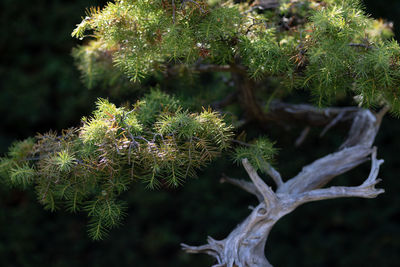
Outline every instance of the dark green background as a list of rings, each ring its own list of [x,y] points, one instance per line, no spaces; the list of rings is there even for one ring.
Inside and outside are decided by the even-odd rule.
[[[203,244],[207,235],[223,239],[235,225],[249,213],[247,206],[255,203],[252,197],[231,186],[218,184],[218,178],[223,169],[230,169],[231,163],[228,159],[217,163],[204,171],[199,178],[190,181],[181,189],[159,192],[147,191],[138,183],[124,198],[130,202],[129,214],[123,226],[113,231],[108,239],[100,242],[90,241],[86,233],[86,217],[81,214],[72,215],[62,211],[54,213],[44,211],[37,202],[33,193],[0,188],[0,266],[184,266],[209,266],[212,261],[206,256],[183,254],[179,248],[179,243]],[[0,5],[0,153],[4,153],[11,142],[51,129],[56,130],[78,125],[81,116],[90,114],[97,96],[107,96],[108,92],[104,90],[87,90],[82,84],[70,54],[71,48],[80,42],[70,37],[71,30],[84,14],[85,8],[94,5],[103,5],[105,1],[76,0],[72,1],[42,0],[1,0]],[[341,199],[305,205],[281,220],[273,230],[267,245],[267,255],[275,266],[398,266],[400,246],[400,177],[398,154],[400,147],[400,120],[386,117],[376,142],[379,148],[379,156],[386,159],[380,175],[384,180],[381,185],[387,192],[374,200],[356,199]],[[318,139],[316,130],[302,147],[296,150],[291,146],[298,132],[279,137],[277,145],[280,149],[278,167],[286,178],[294,175],[302,165],[334,149],[341,137],[334,132],[325,139]],[[396,31],[400,37],[400,0],[367,0],[366,5],[369,13],[377,18],[382,17],[392,21],[399,26]],[[368,164],[338,179],[341,184],[358,184],[368,175]],[[112,98],[116,103],[134,99],[134,94],[113,94]]]

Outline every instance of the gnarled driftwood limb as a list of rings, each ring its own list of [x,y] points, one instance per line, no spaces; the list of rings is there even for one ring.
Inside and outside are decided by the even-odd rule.
[[[371,147],[373,143],[383,116],[388,109],[384,108],[379,114],[374,114],[369,110],[357,108],[331,108],[321,109],[306,105],[293,105],[281,103],[276,103],[271,109],[289,120],[299,118],[311,125],[324,126],[327,131],[336,124],[346,122],[351,122],[350,130],[347,138],[340,147],[338,151],[321,158],[304,167],[299,174],[283,183],[279,173],[271,168],[267,173],[273,177],[278,186],[275,192],[265,183],[246,159],[241,161],[252,182],[248,182],[225,177],[223,181],[234,184],[257,196],[260,202],[252,211],[250,215],[240,224],[224,239],[219,241],[209,238],[208,244],[201,246],[189,246],[182,243],[182,248],[189,253],[205,253],[214,257],[217,262],[216,266],[231,267],[235,266],[244,267],[265,267],[272,266],[265,257],[264,248],[270,231],[275,223],[283,216],[291,212],[298,206],[308,202],[343,197],[352,197],[373,198],[385,191],[381,189],[376,189],[375,185],[381,180],[377,179],[379,168],[383,161],[376,158],[376,148]],[[371,154],[371,170],[367,179],[360,186],[347,187],[341,186],[322,188],[335,177],[351,169],[368,160]],[[270,112],[269,117],[279,116]]]

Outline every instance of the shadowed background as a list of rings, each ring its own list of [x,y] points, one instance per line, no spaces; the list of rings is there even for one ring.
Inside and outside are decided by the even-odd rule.
[[[92,242],[86,234],[86,217],[81,214],[69,214],[63,211],[52,213],[44,210],[37,202],[33,193],[0,188],[0,266],[111,266],[209,266],[212,260],[206,256],[183,254],[178,243],[203,244],[208,234],[217,239],[225,237],[249,212],[246,207],[256,202],[251,196],[229,185],[221,185],[218,181],[223,169],[231,169],[231,159],[219,161],[202,172],[198,179],[189,180],[185,186],[176,190],[158,191],[147,191],[138,182],[124,197],[131,204],[127,216],[122,227],[112,231],[106,241]],[[46,0],[18,1],[2,0],[0,4],[0,153],[4,153],[13,140],[22,139],[51,129],[56,130],[79,125],[81,116],[90,114],[97,96],[108,97],[117,104],[129,100],[133,101],[137,97],[131,92],[102,90],[98,88],[88,90],[82,85],[70,54],[71,49],[80,42],[71,38],[70,34],[75,25],[79,23],[86,7],[102,5],[107,1],[72,0],[68,1]],[[376,142],[379,149],[379,156],[385,159],[380,176],[384,180],[380,186],[386,189],[386,193],[373,200],[357,199],[343,199],[307,204],[281,220],[274,228],[267,244],[267,254],[270,261],[277,266],[398,266],[400,246],[400,189],[398,153],[400,146],[400,120],[388,117],[384,121]],[[293,143],[299,132],[287,133],[276,141],[280,150],[276,165],[285,178],[292,176],[306,163],[333,150],[340,143],[342,131],[334,131],[324,139],[317,138],[319,133],[317,128],[300,148],[294,150]],[[400,37],[400,0],[368,1],[364,3],[374,18],[383,18],[394,22],[396,35]],[[336,182],[347,185],[360,183],[368,174],[369,165],[365,164],[360,168],[338,178]],[[245,174],[238,169],[235,175]]]

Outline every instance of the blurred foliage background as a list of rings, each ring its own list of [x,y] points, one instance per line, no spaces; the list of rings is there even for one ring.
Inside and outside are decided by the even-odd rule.
[[[52,213],[43,210],[32,193],[0,188],[0,266],[111,266],[210,266],[212,262],[207,256],[187,255],[180,251],[179,243],[204,244],[207,235],[223,239],[249,212],[246,207],[256,202],[251,196],[229,185],[221,185],[218,181],[222,171],[230,168],[234,176],[245,175],[237,168],[232,168],[230,158],[216,163],[202,172],[199,178],[187,182],[185,186],[176,190],[164,191],[150,191],[138,184],[124,196],[130,205],[127,217],[123,226],[113,231],[105,241],[92,242],[86,234],[86,217],[79,214],[73,215],[62,212]],[[0,132],[0,153],[4,153],[13,140],[20,139],[53,129],[57,130],[79,125],[81,116],[91,114],[97,96],[108,97],[117,104],[136,100],[137,92],[97,89],[87,90],[81,82],[71,56],[71,50],[79,41],[72,39],[69,34],[84,14],[85,7],[103,5],[107,1],[93,0],[38,0],[24,1],[1,0],[0,5]],[[309,204],[300,208],[280,221],[274,228],[267,246],[267,256],[275,266],[398,266],[400,246],[400,189],[398,153],[400,149],[400,120],[386,117],[376,142],[379,149],[379,156],[385,159],[380,176],[384,180],[381,185],[387,192],[374,200],[356,199],[340,199]],[[271,139],[275,139],[280,150],[276,165],[285,178],[292,176],[306,163],[333,150],[340,142],[343,132],[335,131],[323,139],[318,138],[317,128],[300,148],[294,149],[293,144],[301,129],[283,135],[271,133]],[[400,0],[365,1],[368,12],[377,18],[383,18],[394,22],[396,35],[400,37]],[[364,166],[341,177],[334,182],[347,185],[360,183],[368,174],[369,165]],[[211,79],[202,76],[205,84]]]

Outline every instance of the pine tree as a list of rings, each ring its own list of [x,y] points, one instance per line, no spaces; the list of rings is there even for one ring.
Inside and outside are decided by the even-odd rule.
[[[360,0],[259,0],[255,1],[197,0],[116,0],[101,8],[91,8],[72,33],[74,37],[85,41],[72,52],[86,87],[121,87],[134,91],[149,80],[158,85],[146,90],[133,104],[118,107],[106,99],[98,99],[92,116],[83,118],[80,127],[42,134],[13,144],[0,162],[1,182],[11,187],[34,188],[39,202],[52,211],[62,208],[71,212],[86,212],[89,217],[88,230],[90,237],[96,240],[104,238],[111,229],[123,223],[127,204],[120,199],[121,194],[141,181],[149,190],[180,186],[219,157],[228,157],[245,168],[251,181],[222,176],[221,181],[236,185],[257,197],[259,203],[245,220],[223,240],[208,239],[208,244],[196,247],[182,244],[183,249],[190,253],[206,253],[216,258],[218,266],[271,266],[264,254],[264,247],[270,230],[280,218],[306,202],[343,197],[373,198],[385,191],[375,188],[379,167],[384,161],[376,159],[377,151],[373,144],[383,117],[388,110],[397,117],[400,113],[400,46],[393,38],[391,25],[366,14]],[[334,126],[349,128],[348,136],[336,152],[327,155],[304,167],[300,173],[291,179],[284,179],[274,167],[277,148],[267,135],[271,128],[289,129],[298,124],[307,126],[296,142],[300,146],[311,127],[323,127],[321,136]],[[352,187],[325,187],[333,178],[364,163],[371,157],[371,173],[361,185]],[[210,73],[224,84],[211,93],[204,88],[196,88],[195,81],[201,73]],[[256,124],[258,133],[247,139],[246,130],[250,124]],[[258,174],[272,177],[272,188]],[[312,103],[294,104],[300,100]]]

